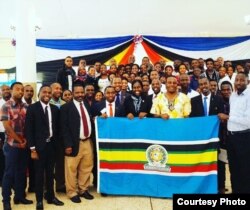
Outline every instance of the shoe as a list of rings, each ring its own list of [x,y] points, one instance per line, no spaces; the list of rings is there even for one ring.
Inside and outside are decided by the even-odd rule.
[[[22,204],[26,205],[33,204],[33,201],[31,200],[29,200],[25,198],[19,199],[15,199],[14,197],[14,204]]]
[[[10,203],[3,203],[3,210],[11,210],[11,206]]]
[[[56,192],[62,193],[66,193],[66,188],[64,187],[65,188],[56,189]]]
[[[57,206],[62,206],[65,204],[63,202],[59,200],[55,197],[51,200],[47,200],[48,205],[49,204],[53,204]]]
[[[75,203],[81,203],[81,200],[78,195],[71,197],[70,200]]]
[[[36,206],[36,210],[43,210],[44,209],[43,206],[43,202],[37,202]]]
[[[94,195],[93,197],[87,190],[82,194],[79,196],[86,198],[84,199],[90,200],[94,199]]]

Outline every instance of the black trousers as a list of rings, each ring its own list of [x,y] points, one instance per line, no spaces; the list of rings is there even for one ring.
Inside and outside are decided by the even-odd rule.
[[[65,189],[65,177],[64,160],[64,156],[65,154],[63,142],[58,142],[56,145],[56,157],[55,174],[56,186],[56,190]]]
[[[0,132],[0,187],[2,184],[2,180],[4,172],[5,164],[5,159],[3,151],[3,146],[5,139],[5,134],[4,132]]]
[[[46,145],[45,149],[41,151],[37,150],[39,158],[39,159],[34,161],[35,165],[35,188],[36,198],[37,202],[41,202],[43,199],[44,176],[44,172],[45,173],[46,183],[46,196],[48,200],[52,200],[55,196],[54,191],[54,178],[55,158],[55,148],[52,142],[48,142],[50,143],[46,143]]]
[[[249,179],[250,173],[250,132],[246,132],[248,133],[229,133],[229,137],[227,142],[227,148],[229,164],[229,169],[231,174],[231,178],[232,192],[235,193],[245,193],[249,194],[250,192],[250,177]]]

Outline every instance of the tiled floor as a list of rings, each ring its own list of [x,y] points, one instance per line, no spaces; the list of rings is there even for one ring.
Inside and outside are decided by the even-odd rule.
[[[65,205],[61,207],[50,205],[44,202],[44,209],[47,210],[172,210],[172,199],[163,199],[143,197],[136,197],[118,196],[114,196],[102,197],[92,189],[90,189],[91,193],[95,196],[95,199],[90,201],[88,200],[82,199],[82,202],[79,204],[75,204],[70,201],[64,194],[57,194],[57,197],[65,203]],[[12,202],[12,210],[35,210],[35,204],[26,206],[24,205],[14,205]],[[227,168],[227,175],[226,186],[229,190],[227,193],[230,193],[229,173]],[[27,198],[35,201],[35,197],[34,193],[30,193],[32,194],[28,194]]]

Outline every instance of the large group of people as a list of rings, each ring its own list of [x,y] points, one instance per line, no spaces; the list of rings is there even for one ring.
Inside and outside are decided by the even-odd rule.
[[[66,57],[63,67],[58,71],[55,83],[49,85],[43,84],[38,92],[38,102],[33,101],[34,91],[33,86],[15,82],[11,86],[1,85],[1,91],[2,97],[0,101],[1,114],[0,131],[1,144],[0,157],[0,181],[2,186],[3,210],[11,210],[11,189],[14,190],[14,204],[33,204],[25,190],[36,193],[36,210],[43,209],[43,199],[47,199],[47,203],[61,206],[65,204],[55,196],[55,192],[66,193],[70,200],[75,203],[81,203],[81,197],[90,200],[95,198],[88,192],[91,184],[91,173],[94,178],[93,183],[96,188],[97,182],[97,162],[94,118],[98,116],[105,118],[112,117],[126,117],[131,120],[136,117],[142,120],[146,117],[168,119],[217,115],[221,122],[219,135],[220,141],[218,152],[222,149],[227,149],[232,189],[232,193],[250,193],[250,180],[248,176],[250,169],[248,165],[250,157],[250,111],[250,104],[249,75],[250,63],[235,66],[229,61],[224,61],[221,56],[216,60],[210,59],[193,59],[191,63],[178,60],[175,60],[173,65],[166,65],[165,61],[161,60],[152,65],[148,57],[143,57],[141,65],[135,64],[135,57],[131,55],[126,65],[117,65],[116,60],[112,59],[109,67],[96,61],[95,65],[88,66],[85,60],[81,59],[76,73],[73,67],[73,60],[70,56]],[[218,193],[225,193],[225,163],[218,158]],[[27,182],[27,173],[29,177]]]

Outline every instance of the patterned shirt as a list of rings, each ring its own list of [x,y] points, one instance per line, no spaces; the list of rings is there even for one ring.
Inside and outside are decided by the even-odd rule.
[[[24,137],[24,126],[25,122],[26,112],[28,105],[22,102],[21,103],[17,103],[12,99],[10,99],[2,106],[1,111],[1,121],[10,121],[10,125],[16,134],[22,138]],[[6,132],[7,137],[6,140],[9,145],[14,146],[18,146],[19,142],[15,141],[13,137],[9,135],[10,134]]]
[[[190,100],[186,95],[182,93],[178,93],[177,97],[172,101],[170,101],[166,98],[165,94],[161,94],[159,95],[154,99],[152,107],[150,113],[158,115],[167,114],[169,115],[169,118],[179,118],[188,117],[191,111],[191,105]]]

